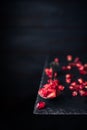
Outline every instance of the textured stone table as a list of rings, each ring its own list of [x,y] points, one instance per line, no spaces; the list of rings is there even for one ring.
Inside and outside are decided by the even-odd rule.
[[[59,77],[65,87],[65,91],[58,97],[54,99],[51,99],[47,100],[42,98],[37,94],[36,102],[35,102],[33,114],[46,115],[87,115],[87,97],[82,97],[78,95],[79,96],[73,97],[71,96],[71,92],[68,88],[68,86],[64,81],[64,74],[63,74],[60,72],[59,71],[60,75]],[[46,106],[45,108],[40,110],[36,109],[36,104],[40,101],[44,101],[46,102]],[[44,85],[43,84],[47,83],[46,82],[46,78],[47,78],[44,72],[45,71],[43,71],[41,79],[40,85],[39,89],[40,88]],[[79,76],[76,71],[74,72],[78,79]],[[48,65],[48,62],[46,61],[44,68]],[[85,76],[84,77],[87,81],[87,76]],[[63,63],[65,62],[64,60]]]

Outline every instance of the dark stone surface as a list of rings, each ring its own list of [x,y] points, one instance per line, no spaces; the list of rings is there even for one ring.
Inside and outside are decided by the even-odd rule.
[[[59,71],[58,74],[59,75],[58,78],[65,87],[65,89],[63,93],[61,93],[61,95],[54,99],[45,99],[41,98],[38,94],[37,97],[34,109],[34,114],[40,114],[49,115],[47,114],[52,115],[87,115],[87,97],[82,97],[78,95],[79,96],[74,97],[71,95],[71,91],[68,88],[69,84],[68,86],[66,82],[65,84],[65,76],[66,72],[64,72],[62,74],[60,69],[62,65],[66,65],[68,63],[64,60],[66,59],[66,55],[61,55],[63,56],[59,56],[60,62],[60,67],[58,71]],[[73,81],[79,78],[80,77],[81,77],[85,80],[87,80],[87,75],[83,76],[78,73],[77,69],[73,68],[73,70],[69,71],[67,71],[67,73],[70,73],[74,75]],[[43,109],[39,110],[36,108],[36,104],[40,101],[45,101],[46,103],[46,107]],[[47,77],[44,72],[44,70],[43,68],[43,72],[40,84],[40,88],[43,87],[43,83],[44,85],[47,81]],[[83,56],[85,55],[81,56],[81,60],[87,62],[87,55]],[[45,66],[44,68],[46,68],[49,64],[51,60],[47,60],[49,61],[46,61]],[[51,58],[52,60],[52,57]]]

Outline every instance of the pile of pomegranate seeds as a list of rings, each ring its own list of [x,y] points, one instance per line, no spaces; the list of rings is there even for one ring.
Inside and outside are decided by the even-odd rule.
[[[64,89],[64,86],[60,83],[57,77],[57,70],[55,70],[56,66],[60,65],[59,64],[59,59],[57,58],[55,58],[51,63],[49,68],[45,68],[45,70],[44,70],[46,75],[48,78],[47,83],[43,85],[43,87],[38,90],[38,94],[43,98],[47,99],[51,99],[56,97],[60,95],[61,91],[65,90]]]
[[[76,96],[78,95],[83,96],[87,96],[87,81],[83,80],[83,78],[80,78],[76,79],[72,78],[76,75],[71,73],[72,72],[71,70],[75,68],[75,70],[76,68],[79,74],[79,76],[82,75],[86,75],[87,73],[87,63],[83,64],[79,57],[77,57],[73,59],[73,56],[71,55],[67,55],[66,57],[67,65],[63,65],[60,70],[68,73],[65,73],[65,81],[69,87],[69,89],[72,93],[72,96]],[[55,98],[60,95],[63,90],[64,92],[65,87],[60,83],[58,76],[58,68],[60,64],[60,63],[58,58],[54,58],[54,59],[49,65],[49,67],[45,68],[44,72],[47,77],[47,83],[43,85],[43,87],[38,90],[38,94],[41,95],[39,96],[45,99],[51,99]],[[41,101],[37,103],[36,108],[39,109],[43,109],[46,105],[46,103],[42,101]],[[74,79],[74,82],[73,80]]]
[[[51,99],[57,97],[59,94],[60,96],[61,91],[65,90],[64,89],[64,86],[60,84],[58,80],[56,79],[53,80],[51,79],[47,81],[49,82],[43,86],[43,87],[39,89],[38,93],[42,98],[49,99],[50,98]]]

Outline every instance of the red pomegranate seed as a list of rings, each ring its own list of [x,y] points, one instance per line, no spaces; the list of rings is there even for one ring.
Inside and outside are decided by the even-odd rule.
[[[87,67],[87,63],[86,64],[85,62],[84,67]]]
[[[81,63],[76,63],[76,67],[80,68],[82,66]]]
[[[60,61],[58,60],[60,59],[56,58],[55,57],[54,62],[58,63]]]
[[[72,79],[72,75],[70,74],[66,74],[65,77],[67,79]]]
[[[69,86],[69,89],[72,90],[75,88],[73,86]]]
[[[72,96],[77,96],[78,92],[77,94],[77,91],[73,91],[72,94]]]
[[[43,109],[46,105],[46,103],[41,101],[37,103],[36,108],[41,109]]]
[[[70,83],[71,81],[71,79],[66,79],[66,83]]]
[[[59,84],[58,88],[61,92],[62,91],[64,90],[64,86],[60,85]]]
[[[83,79],[81,78],[79,78],[78,81],[81,85],[83,83]]]
[[[52,68],[46,68],[45,71],[46,75],[50,78],[52,78],[53,70]]]
[[[87,86],[83,87],[87,89]]]
[[[42,97],[47,97],[48,92],[47,89],[48,88],[41,88],[38,90],[38,94]]]
[[[67,70],[71,70],[71,66],[69,65],[65,68],[67,68]]]
[[[55,71],[54,76],[55,77],[57,77],[57,73]]]
[[[80,96],[85,96],[85,91],[84,90],[80,90],[79,92]]]
[[[84,66],[81,65],[79,68],[80,71],[84,70]]]
[[[56,97],[56,89],[52,89],[48,90],[48,93],[47,98],[50,98],[51,99]]]
[[[76,82],[72,82],[71,84],[72,86],[76,86]]]
[[[67,55],[67,61],[72,61],[72,55]]]
[[[83,89],[83,85],[79,85],[79,88],[80,90]]]

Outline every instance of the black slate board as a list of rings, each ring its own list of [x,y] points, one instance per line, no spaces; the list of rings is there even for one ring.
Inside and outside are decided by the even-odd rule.
[[[65,87],[65,91],[58,97],[54,99],[44,99],[42,98],[38,95],[37,94],[36,102],[35,102],[33,114],[46,115],[87,115],[87,97],[82,97],[78,95],[79,96],[73,97],[72,98],[71,92],[68,88],[68,86],[65,82],[64,84],[64,74],[63,74],[60,72],[59,71],[60,76],[59,76],[61,81]],[[43,109],[39,110],[36,108],[36,104],[40,101],[45,101],[46,103],[46,107]],[[40,85],[39,89],[40,88],[44,85],[42,84],[45,84],[47,80],[47,78],[44,72],[44,69],[43,70],[43,71],[41,79]],[[49,62],[49,57],[47,61],[46,59],[45,66],[43,67],[46,68],[47,67]],[[77,76],[74,78],[79,78],[79,76],[77,72],[78,71],[73,70],[75,71],[73,73]],[[64,61],[61,63],[61,65],[65,63],[66,64],[64,60],[63,60],[64,58],[63,56],[63,59],[61,55],[61,59]],[[87,76],[83,76],[84,79],[87,80]],[[85,59],[87,58],[85,57],[81,57]]]

